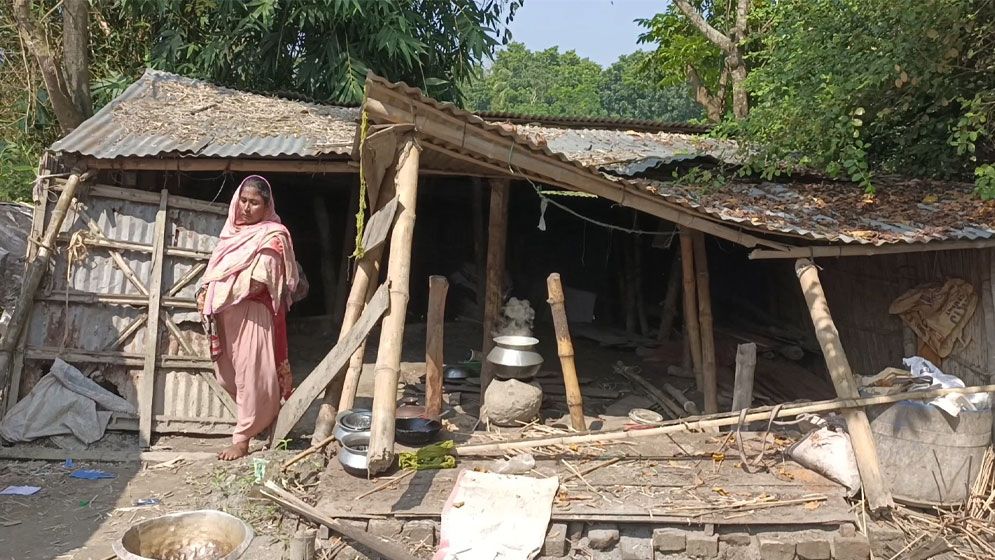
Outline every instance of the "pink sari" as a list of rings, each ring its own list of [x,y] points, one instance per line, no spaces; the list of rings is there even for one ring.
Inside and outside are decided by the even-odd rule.
[[[247,441],[268,427],[279,412],[280,400],[288,398],[292,391],[292,374],[289,366],[286,321],[286,313],[299,280],[293,246],[288,231],[275,211],[275,201],[271,196],[267,214],[259,223],[239,226],[235,221],[243,182],[232,197],[227,218],[202,280],[205,291],[203,311],[219,382],[236,400],[238,420],[233,439],[235,443]]]

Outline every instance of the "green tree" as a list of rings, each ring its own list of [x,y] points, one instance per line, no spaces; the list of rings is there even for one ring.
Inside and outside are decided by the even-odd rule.
[[[685,122],[701,118],[702,112],[699,106],[692,100],[686,83],[668,86],[659,85],[664,79],[656,70],[650,54],[643,51],[638,51],[628,55],[623,55],[614,63],[603,71],[599,80],[598,88],[602,106],[608,116],[645,119],[667,122]]]
[[[598,87],[601,70],[599,65],[570,51],[562,53],[555,47],[540,51],[530,51],[523,44],[514,42],[498,53],[493,64],[467,87],[467,105],[476,111],[508,112],[554,116],[602,116],[606,114],[601,104]]]
[[[932,0],[910,3],[887,0],[785,0],[772,4],[763,14],[769,23],[754,57],[748,83],[754,102],[749,119],[741,124],[740,136],[759,154],[759,163],[767,172],[798,163],[857,181],[872,190],[875,173],[946,178],[969,178],[975,174],[980,193],[987,197],[995,196],[992,124],[995,108],[995,56],[991,47],[995,40],[995,4],[988,0]]]
[[[459,98],[458,84],[466,80],[479,62],[490,56],[500,42],[509,38],[506,26],[523,0],[382,0],[375,2],[356,0],[252,0],[235,2],[218,0],[116,0],[123,11],[148,20],[155,32],[151,55],[153,67],[253,91],[279,92],[288,91],[329,102],[354,103],[361,101],[366,71],[370,70],[421,88],[437,98],[454,100]]]

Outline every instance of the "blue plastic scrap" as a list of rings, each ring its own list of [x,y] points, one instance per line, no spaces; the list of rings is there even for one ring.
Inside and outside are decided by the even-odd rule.
[[[116,477],[116,474],[100,470],[94,470],[80,469],[71,473],[69,477],[80,479],[91,480],[112,479]]]

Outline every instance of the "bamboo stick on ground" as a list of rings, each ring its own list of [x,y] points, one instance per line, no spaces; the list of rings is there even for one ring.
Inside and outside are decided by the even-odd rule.
[[[399,199],[399,210],[391,236],[389,253],[387,278],[390,286],[390,308],[382,323],[376,366],[374,372],[374,395],[371,434],[367,455],[369,472],[375,475],[388,469],[394,462],[394,436],[397,392],[405,319],[409,297],[412,241],[415,225],[420,149],[413,137],[409,135],[400,152],[397,167],[397,192]]]
[[[657,423],[655,427],[630,431],[590,432],[563,436],[534,438],[493,443],[461,445],[457,449],[458,454],[463,457],[502,454],[511,451],[558,445],[588,444],[644,438],[671,433],[739,425],[741,412],[728,412],[680,419]],[[805,413],[816,413],[861,408],[865,406],[894,403],[904,400],[929,400],[949,394],[995,393],[995,384],[982,386],[899,393],[891,395],[862,398],[843,398],[800,404],[783,405],[775,414],[775,418],[793,417]],[[770,419],[774,407],[761,407],[747,410],[745,422],[766,421]]]
[[[548,295],[557,341],[557,347],[560,360],[572,426],[575,430],[582,431],[587,429],[583,408],[583,402],[574,359],[574,349],[570,335],[564,300],[564,296],[559,273],[552,273],[547,280]]]

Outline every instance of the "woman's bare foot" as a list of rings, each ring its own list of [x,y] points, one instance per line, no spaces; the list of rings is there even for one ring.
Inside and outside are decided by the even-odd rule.
[[[247,441],[246,441],[228,446],[217,454],[218,459],[226,461],[232,461],[247,456],[249,453],[249,442]]]

